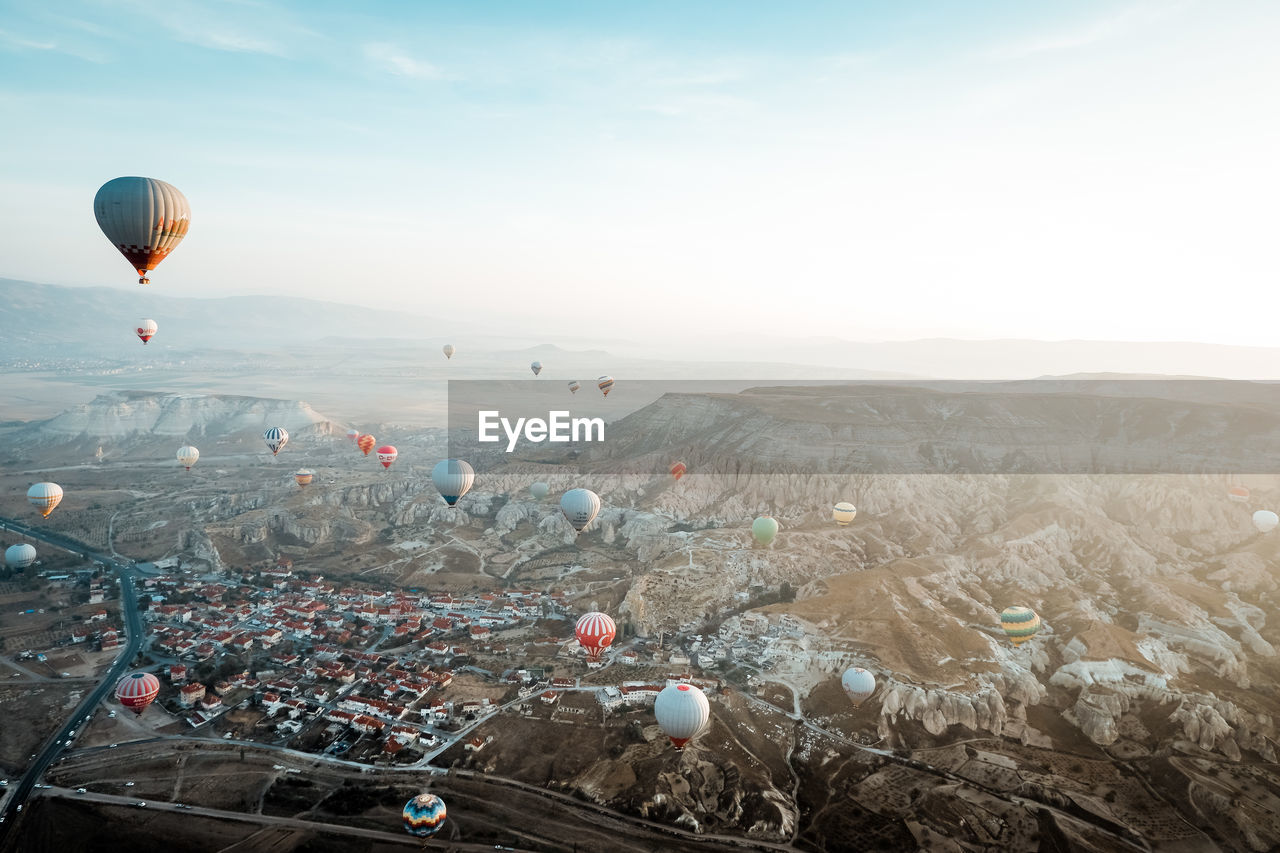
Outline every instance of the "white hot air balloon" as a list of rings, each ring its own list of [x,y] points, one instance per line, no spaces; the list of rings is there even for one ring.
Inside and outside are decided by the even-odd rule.
[[[597,494],[587,489],[576,488],[566,492],[561,498],[561,509],[565,517],[579,534],[595,519],[601,508],[601,500]]]
[[[187,445],[182,447],[178,450],[176,455],[179,462],[189,471],[199,458],[199,450],[193,446]]]
[[[456,348],[451,344],[447,344],[443,346],[442,350],[447,359],[451,359],[452,355],[456,352]]]
[[[575,380],[568,383],[568,387],[572,394],[576,394],[576,391],[581,388],[581,383]]]
[[[445,459],[437,463],[434,467],[431,475],[433,483],[441,495],[449,506],[455,506],[460,498],[468,492],[474,483],[475,475],[474,470],[470,464],[462,460]]]
[[[103,233],[137,271],[141,285],[148,283],[147,273],[152,270],[172,252],[187,234],[191,216],[190,206],[185,196],[175,187],[163,181],[150,178],[132,176],[115,178],[99,188],[94,200],[94,214]]]
[[[860,667],[851,667],[844,672],[841,681],[842,687],[851,700],[856,708],[873,694],[876,688],[874,676],[868,671]]]
[[[1268,510],[1258,510],[1253,515],[1253,522],[1256,528],[1262,533],[1268,533],[1280,525],[1280,517],[1275,512]]]
[[[135,328],[135,333],[145,346],[158,330],[158,326],[154,320],[147,318],[140,320]]]
[[[710,714],[709,703],[701,689],[686,683],[667,685],[656,698],[654,708],[658,723],[677,750],[680,750],[708,724]]]
[[[838,526],[846,526],[850,524],[856,516],[856,508],[852,503],[846,502],[840,502],[833,507],[832,517]]]
[[[546,497],[549,492],[549,486],[546,482],[538,481],[530,485],[530,494],[536,499],[540,500]]]
[[[539,375],[543,368],[543,367],[540,361],[535,361],[531,363],[530,367],[535,376]]]
[[[14,544],[6,549],[4,557],[6,565],[11,569],[22,570],[34,564],[37,558],[37,550],[31,545],[26,543]]]
[[[63,497],[63,491],[59,485],[49,482],[41,482],[31,486],[27,493],[28,501],[35,506],[44,518],[48,517],[58,505]]]
[[[264,441],[274,456],[286,445],[289,439],[288,433],[284,428],[278,427],[272,427],[265,431],[263,435]]]

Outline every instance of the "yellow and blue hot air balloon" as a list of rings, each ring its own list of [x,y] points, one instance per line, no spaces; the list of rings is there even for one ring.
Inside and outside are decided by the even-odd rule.
[[[433,836],[438,832],[446,818],[446,808],[443,800],[433,794],[423,793],[415,797],[406,804],[402,812],[403,827],[409,834],[422,838]]]
[[[1017,646],[1031,639],[1039,630],[1041,623],[1039,616],[1032,609],[1022,606],[1010,606],[1002,611],[1000,618],[1002,628],[1013,644]]]

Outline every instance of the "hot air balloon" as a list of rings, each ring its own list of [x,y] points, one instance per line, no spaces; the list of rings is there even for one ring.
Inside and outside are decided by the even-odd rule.
[[[137,271],[140,285],[149,283],[147,272],[154,269],[182,241],[188,230],[191,214],[187,199],[177,188],[163,181],[141,177],[119,177],[107,182],[98,191],[94,200],[94,213],[101,230]]]
[[[546,497],[549,492],[549,486],[547,483],[539,481],[530,485],[530,494],[536,499],[540,500]]]
[[[562,497],[561,502],[562,513],[578,533],[582,532],[596,517],[601,507],[601,500],[597,494],[589,490],[581,488],[576,488],[566,492]]]
[[[294,476],[295,480],[298,485],[304,487],[310,484],[313,480],[313,472],[308,469],[303,469],[295,472]]]
[[[612,377],[606,375],[598,378],[598,387],[602,392],[606,398],[614,384],[614,381]]]
[[[189,473],[191,466],[195,464],[199,457],[199,450],[193,446],[186,445],[178,449],[176,456],[178,460],[185,468]]]
[[[354,443],[359,439],[360,435],[359,431],[353,428],[348,430],[346,434],[347,438]]]
[[[456,348],[451,344],[447,344],[443,346],[442,350],[447,359],[451,359],[452,355],[456,352]]]
[[[157,333],[158,327],[155,321],[151,319],[141,319],[136,328],[136,334],[145,345]]]
[[[575,624],[575,636],[578,642],[587,652],[587,660],[592,663],[599,663],[604,651],[613,641],[616,635],[616,626],[614,620],[605,613],[593,611],[582,615]]]
[[[1254,513],[1252,518],[1255,526],[1261,533],[1267,533],[1275,529],[1280,522],[1280,517],[1275,512],[1268,510],[1259,510]]]
[[[840,502],[835,505],[833,509],[832,516],[833,520],[840,526],[847,526],[853,521],[856,516],[856,508],[852,503],[846,502]]]
[[[707,697],[698,687],[685,683],[666,686],[656,697],[654,709],[658,724],[671,741],[676,750],[680,750],[705,727],[709,720],[710,711]]]
[[[432,481],[447,504],[452,507],[468,492],[474,483],[475,473],[471,465],[463,460],[446,459],[437,463],[432,470]]]
[[[762,545],[767,546],[773,542],[779,530],[779,525],[777,521],[770,516],[763,516],[754,520],[751,528],[752,534],[756,541]]]
[[[568,383],[568,387],[572,394],[576,394],[576,391],[581,388],[581,383],[575,380]]]
[[[874,676],[868,671],[860,667],[851,667],[844,672],[841,681],[842,688],[853,702],[855,708],[859,707],[862,703],[873,694],[876,688]]]
[[[1250,496],[1250,492],[1248,488],[1241,486],[1233,486],[1228,491],[1228,496],[1231,501],[1238,502],[1248,502]]]
[[[27,495],[28,501],[38,509],[43,517],[47,519],[63,498],[63,490],[57,484],[45,482],[35,484],[29,488]]]
[[[1017,646],[1031,639],[1039,630],[1041,623],[1039,616],[1029,608],[1021,606],[1010,606],[1002,611],[1000,618],[1002,628],[1012,643]]]
[[[160,688],[158,679],[150,673],[134,672],[121,677],[116,686],[115,695],[123,706],[131,710],[137,715],[141,715],[157,696]]]
[[[683,462],[678,461],[670,467],[670,472],[677,482],[681,479],[683,475],[687,472],[687,468]]]
[[[390,445],[385,445],[378,448],[376,452],[378,461],[383,465],[384,469],[388,469],[396,459],[398,455],[396,448]]]
[[[274,456],[287,444],[289,437],[287,432],[284,428],[278,427],[272,427],[265,431],[263,435],[264,441]]]
[[[432,794],[424,793],[415,797],[406,804],[402,812],[403,826],[408,833],[417,837],[425,838],[435,835],[441,827],[447,816],[446,808],[443,800]]]
[[[370,453],[376,443],[376,439],[371,435],[365,434],[358,437],[356,441],[358,447],[366,457]]]
[[[13,545],[6,549],[4,557],[6,565],[11,569],[22,570],[32,565],[37,557],[37,551],[31,544],[21,543]]]
[[[540,361],[535,361],[531,363],[530,367],[535,376],[539,375],[542,370],[542,365]]]

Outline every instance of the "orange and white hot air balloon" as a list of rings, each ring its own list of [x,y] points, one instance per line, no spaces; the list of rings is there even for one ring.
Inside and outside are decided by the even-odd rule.
[[[27,495],[28,501],[35,506],[44,518],[48,518],[53,511],[63,498],[63,490],[57,484],[49,482],[35,483],[29,489]]]
[[[299,486],[304,487],[310,484],[313,480],[313,472],[308,469],[302,469],[294,473],[294,479]]]
[[[396,459],[398,455],[396,448],[390,445],[385,445],[376,449],[376,454],[379,462],[383,465],[384,469],[388,469]]]
[[[1232,501],[1245,503],[1249,501],[1250,496],[1250,492],[1248,488],[1241,486],[1234,486],[1228,489],[1228,498]]]
[[[376,445],[376,439],[371,435],[365,434],[359,436],[357,440],[357,445],[366,457]]]
[[[149,283],[148,272],[152,270],[174,250],[187,234],[191,216],[190,206],[185,196],[173,185],[151,178],[131,176],[115,178],[103,185],[96,194],[93,205],[95,217],[103,233],[137,271],[140,285]]]
[[[144,344],[147,344],[152,337],[157,333],[158,327],[155,321],[151,319],[141,319],[136,327],[135,332]]]

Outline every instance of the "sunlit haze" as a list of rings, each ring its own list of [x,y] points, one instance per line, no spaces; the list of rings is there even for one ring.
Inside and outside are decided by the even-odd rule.
[[[1274,342],[1274,200],[1280,193],[1277,41],[1280,7],[1267,3],[842,3],[464,3],[100,3],[0,3],[0,107],[5,115],[3,275],[51,283],[138,286],[94,222],[90,202],[101,183],[118,175],[154,175],[182,188],[194,209],[190,237],[156,274],[152,288],[171,295],[293,294],[517,327],[535,323],[544,334],[681,335],[713,325],[738,332],[896,340],[929,336],[1181,340],[1268,345]]]

